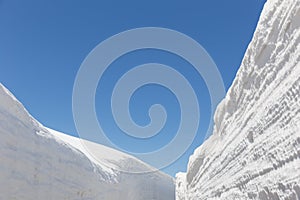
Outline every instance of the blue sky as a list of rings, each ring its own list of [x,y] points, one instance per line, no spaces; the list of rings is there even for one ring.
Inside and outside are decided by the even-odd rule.
[[[215,61],[224,81],[227,90],[231,84],[255,29],[260,14],[265,0],[249,1],[234,0],[228,1],[219,1],[215,0],[205,1],[198,0],[182,1],[103,1],[57,0],[46,1],[30,0],[25,1],[17,0],[0,0],[0,81],[13,92],[35,118],[48,127],[77,136],[72,114],[72,91],[76,74],[82,62],[89,52],[98,44],[109,37],[126,30],[141,27],[162,27],[179,31],[189,36],[201,44]],[[146,142],[130,140],[115,134],[119,131],[113,122],[110,112],[103,102],[108,102],[107,95],[114,82],[112,75],[124,72],[118,66],[125,65],[130,69],[131,65],[153,62],[164,63],[181,69],[188,64],[174,55],[154,50],[146,50],[131,53],[117,60],[104,77],[103,85],[98,87],[96,98],[96,108],[106,112],[97,113],[99,119],[103,119],[103,125],[106,130],[111,133],[110,139],[127,150],[141,152],[157,149],[173,137],[178,125],[179,118],[178,103],[172,94],[164,88],[156,85],[145,87],[133,96],[130,108],[133,119],[140,125],[146,125],[149,121],[146,115],[148,107],[154,103],[164,104],[170,117],[160,135],[156,140]],[[207,89],[201,77],[193,77],[193,73],[185,68],[182,73],[187,75],[191,81],[199,99],[199,103],[201,110],[201,119],[198,134],[188,151],[176,162],[163,170],[172,175],[179,171],[185,171],[189,155],[202,143],[211,113],[209,109],[210,103]]]

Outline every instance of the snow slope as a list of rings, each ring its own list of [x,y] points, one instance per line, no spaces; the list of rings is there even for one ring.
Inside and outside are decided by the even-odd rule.
[[[28,114],[28,113],[22,105],[5,87],[0,84],[0,133],[1,137],[0,144],[0,199],[19,200],[30,200],[34,199],[53,200],[61,200],[65,199],[76,200],[82,199],[89,200],[118,200],[122,199],[135,200],[170,200],[175,199],[175,187],[172,178],[158,171],[150,173],[138,174],[133,174],[122,172],[138,168],[147,169],[151,170],[151,167],[133,157],[101,145],[93,144],[102,157],[101,163],[95,161],[82,147],[79,139],[44,127]],[[123,171],[118,171],[111,168],[114,165]]]
[[[263,200],[276,199],[300,199],[300,61],[300,0],[269,0],[265,5],[252,41],[247,50],[241,66],[234,81],[225,98],[218,107],[214,117],[215,125],[213,135],[199,147],[190,158],[187,173],[181,173],[177,174],[176,188],[177,200],[194,199],[259,199]]]

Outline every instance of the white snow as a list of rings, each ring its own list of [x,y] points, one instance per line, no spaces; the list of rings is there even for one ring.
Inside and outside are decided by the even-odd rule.
[[[123,172],[141,168],[145,171],[151,171],[151,167],[131,156],[107,147],[94,143],[90,143],[101,157],[101,162],[97,162],[83,147],[79,139],[44,127],[31,116],[28,113],[23,106],[5,87],[0,84],[0,133],[1,137],[0,144],[0,199],[21,200],[43,199],[44,200],[60,200],[64,199],[77,200],[81,199],[90,200],[118,200],[122,199],[135,200],[147,199],[152,200],[170,200],[175,199],[175,187],[172,178],[158,171],[150,173],[136,174]]]
[[[218,107],[214,117],[215,125],[213,135],[199,147],[190,158],[187,173],[181,173],[177,175],[176,187],[176,195],[178,200],[195,199],[259,199],[264,200],[275,199],[300,199],[300,61],[300,0],[269,0],[265,5],[252,41],[249,46],[237,75],[225,98]]]

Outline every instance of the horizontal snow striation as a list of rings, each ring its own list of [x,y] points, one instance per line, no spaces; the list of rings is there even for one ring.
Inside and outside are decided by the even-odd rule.
[[[137,167],[149,167],[133,157],[101,145],[98,145],[97,149],[105,153],[103,163],[107,163],[107,165],[100,164],[91,159],[78,145],[79,139],[45,128],[32,117],[28,113],[23,106],[5,87],[0,84],[0,158],[1,162],[0,169],[0,199],[23,200],[41,199],[48,200],[60,199],[81,200],[95,200],[102,199],[117,200],[121,199],[136,200],[145,199],[158,200],[171,200],[175,198],[174,184],[172,178],[160,172],[144,174],[133,174],[120,172],[108,167],[114,164],[122,167],[126,170]]]
[[[252,41],[247,50],[241,66],[234,81],[225,98],[218,107],[215,117],[215,125],[213,135],[200,147],[194,153],[190,158],[186,175],[180,174],[176,184],[177,191],[184,191],[186,194],[177,194],[177,199],[259,199],[264,200],[275,199],[300,199],[300,61],[300,0],[269,0],[265,5]]]

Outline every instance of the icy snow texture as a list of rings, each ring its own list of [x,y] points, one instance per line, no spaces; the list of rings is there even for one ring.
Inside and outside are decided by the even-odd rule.
[[[97,150],[103,154],[101,165],[94,161],[91,156],[86,153],[82,147],[79,139],[48,129],[44,127],[31,117],[22,105],[9,91],[0,84],[0,133],[1,137],[0,144],[0,199],[19,200],[31,200],[35,199],[52,200],[61,200],[65,199],[74,200],[84,199],[85,200],[118,200],[122,199],[126,200],[170,200],[175,199],[175,187],[172,178],[160,172],[141,174],[135,174],[125,173],[111,169],[107,166],[117,165],[121,169],[126,171],[137,168],[149,169],[152,168],[133,157],[109,148],[95,144]]]
[[[300,0],[269,0],[265,5],[262,13],[253,39],[248,48],[240,68],[234,81],[225,98],[218,107],[215,116],[215,125],[213,135],[198,148],[190,158],[187,173],[177,174],[176,188],[177,200],[232,199],[259,199],[263,200],[276,199],[288,199],[295,200],[300,199],[300,62]]]

